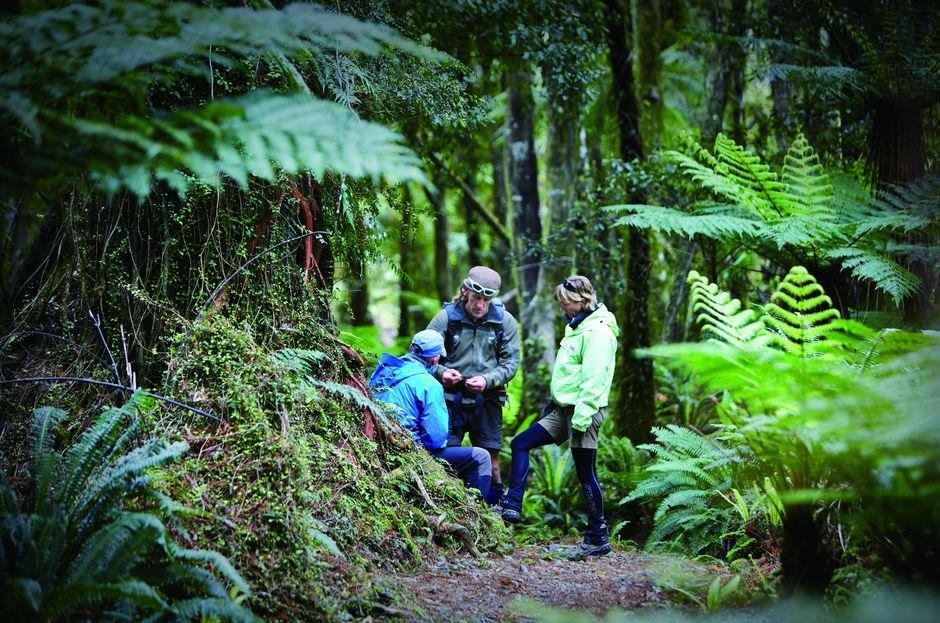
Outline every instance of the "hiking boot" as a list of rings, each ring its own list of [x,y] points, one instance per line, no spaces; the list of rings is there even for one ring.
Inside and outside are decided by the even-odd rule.
[[[609,542],[609,538],[605,533],[596,539],[590,539],[586,537],[579,546],[582,554],[585,556],[602,556],[611,552],[611,546]]]
[[[521,520],[521,516],[519,511],[508,507],[503,507],[501,515],[503,520],[510,524],[516,524]]]

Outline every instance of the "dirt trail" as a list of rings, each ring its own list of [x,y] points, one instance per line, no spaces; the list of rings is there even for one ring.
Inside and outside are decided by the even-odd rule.
[[[396,591],[415,596],[412,604],[390,603],[372,610],[372,621],[453,622],[491,623],[512,621],[516,623],[528,620],[513,601],[522,598],[532,599],[546,606],[569,609],[601,615],[611,608],[634,610],[657,605],[667,605],[669,600],[665,592],[655,585],[646,571],[653,557],[639,552],[615,550],[606,556],[575,560],[569,558],[578,551],[578,546],[553,544],[546,546],[521,546],[508,555],[476,559],[466,554],[448,560],[443,558],[428,563],[420,573],[398,575],[387,580]]]

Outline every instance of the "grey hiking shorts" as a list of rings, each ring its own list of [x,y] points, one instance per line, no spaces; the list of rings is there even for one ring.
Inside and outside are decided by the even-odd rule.
[[[552,402],[543,410],[541,419],[537,423],[547,430],[559,446],[569,439],[571,448],[597,449],[599,430],[605,418],[606,408],[602,408],[594,414],[591,426],[583,433],[572,428],[572,418],[575,406],[560,406]]]

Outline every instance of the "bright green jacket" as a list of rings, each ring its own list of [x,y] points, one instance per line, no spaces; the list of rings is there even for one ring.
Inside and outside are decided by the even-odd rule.
[[[565,335],[559,345],[550,386],[552,398],[555,403],[564,406],[574,405],[572,428],[584,432],[592,423],[594,414],[607,405],[613,374],[619,329],[614,316],[602,303],[595,311],[585,318],[573,329],[570,325],[565,328]]]

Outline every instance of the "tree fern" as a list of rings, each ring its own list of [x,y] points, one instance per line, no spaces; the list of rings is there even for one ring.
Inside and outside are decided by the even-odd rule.
[[[842,502],[840,520],[860,529],[883,529],[901,540],[929,533],[940,512],[940,420],[940,337],[932,334],[915,334],[894,330],[878,332],[833,314],[829,299],[805,270],[794,268],[764,309],[763,321],[774,333],[774,342],[761,345],[714,339],[723,333],[716,330],[706,343],[660,345],[648,350],[663,364],[692,375],[707,391],[727,396],[718,407],[723,423],[738,435],[735,451],[748,459],[726,463],[738,490],[752,489],[759,482],[768,496],[779,494],[785,532],[792,512],[801,513],[834,501]],[[666,463],[654,480],[638,487],[636,496],[663,495],[671,481],[675,490],[696,486],[702,491],[707,480],[685,466],[686,457],[659,450]],[[935,546],[923,544],[924,561],[937,554]],[[785,547],[801,547],[791,540]]]
[[[143,498],[154,497],[162,510],[175,507],[148,487],[148,471],[181,456],[187,445],[151,440],[127,453],[134,436],[135,410],[148,401],[138,392],[123,408],[111,408],[100,414],[63,459],[53,452],[54,427],[64,414],[56,409],[38,409],[29,436],[31,449],[35,454],[32,463],[33,489],[22,507],[5,479],[0,486],[0,564],[0,593],[6,615],[21,621],[56,620],[81,616],[104,620],[120,616],[127,619],[149,616],[186,617],[193,608],[231,620],[255,620],[249,611],[232,602],[217,573],[247,595],[248,586],[220,554],[181,548],[171,539],[159,510],[148,512],[136,510]],[[187,607],[177,611],[175,603],[184,598]],[[214,573],[202,568],[199,564],[211,564]]]
[[[858,279],[870,282],[898,303],[921,287],[918,278],[900,264],[898,248],[890,245],[893,235],[937,225],[940,220],[940,179],[929,176],[910,184],[897,186],[873,196],[853,180],[825,170],[805,138],[800,135],[791,145],[779,174],[724,136],[717,137],[713,155],[693,144],[693,156],[669,151],[665,158],[677,164],[684,173],[711,197],[693,203],[687,212],[661,206],[617,205],[606,209],[617,212],[630,212],[616,221],[617,225],[646,228],[689,236],[701,235],[721,241],[741,241],[757,253],[780,264],[788,263],[785,253],[819,258],[822,263],[836,262]],[[925,255],[936,259],[936,252],[928,247],[912,245],[905,253]]]

